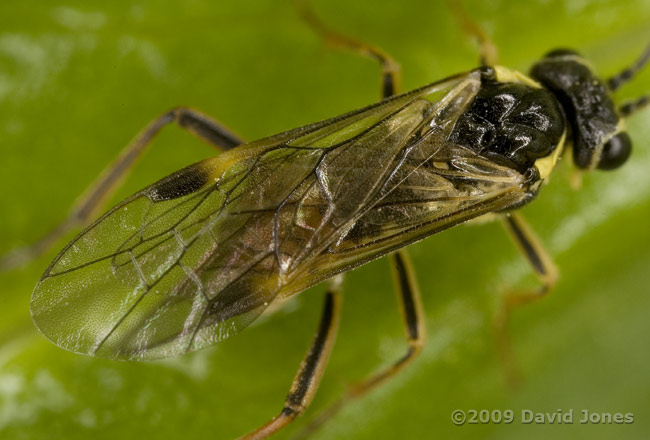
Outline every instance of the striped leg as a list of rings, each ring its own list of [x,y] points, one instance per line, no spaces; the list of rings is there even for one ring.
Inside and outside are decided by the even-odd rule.
[[[515,385],[518,381],[518,374],[514,365],[511,346],[507,333],[507,324],[511,315],[516,308],[542,298],[553,289],[557,282],[558,276],[558,271],[550,256],[539,239],[521,215],[517,213],[511,213],[501,217],[504,226],[533,269],[541,283],[541,287],[535,290],[521,291],[511,291],[506,294],[505,301],[495,321],[495,327],[501,356],[505,366],[508,380],[510,384]]]
[[[306,0],[294,0],[297,8],[302,18],[308,25],[328,43],[334,46],[345,48],[356,52],[379,62],[382,70],[381,91],[382,98],[386,98],[392,96],[398,92],[400,85],[400,66],[390,55],[379,48],[341,33],[335,31],[321,21],[307,4]]]
[[[232,132],[213,119],[195,110],[183,107],[177,107],[165,113],[150,123],[121,153],[116,160],[101,173],[95,182],[90,185],[79,199],[73,206],[68,216],[52,230],[38,241],[30,245],[13,250],[0,257],[0,272],[25,265],[48,250],[64,235],[73,229],[82,226],[87,225],[104,205],[107,200],[122,183],[132,169],[134,165],[146,150],[157,133],[166,125],[174,123],[221,151],[230,149],[244,142]]]
[[[487,33],[475,22],[471,18],[467,13],[461,1],[459,0],[447,0],[448,5],[456,17],[464,32],[470,36],[476,39],[479,44],[479,61],[482,66],[494,66],[498,64],[498,51],[496,47],[490,39]]]
[[[411,262],[405,250],[400,250],[390,256],[392,271],[401,312],[404,324],[407,343],[407,352],[398,360],[386,368],[374,373],[363,381],[350,387],[347,392],[337,401],[315,417],[313,421],[297,434],[296,439],[303,439],[310,435],[339,412],[342,407],[354,400],[362,397],[400,372],[418,356],[425,342],[426,334],[420,295]]]
[[[338,328],[341,306],[341,288],[342,276],[338,276],[332,280],[326,299],[318,331],[309,350],[300,367],[295,377],[280,414],[265,424],[241,438],[241,440],[257,440],[264,439],[286,426],[305,411],[313,399],[320,383],[330,354],[333,347]]]

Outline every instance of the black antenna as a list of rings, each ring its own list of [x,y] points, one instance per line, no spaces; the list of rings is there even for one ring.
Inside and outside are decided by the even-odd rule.
[[[650,95],[645,95],[632,101],[625,103],[619,107],[619,111],[623,117],[627,117],[650,104]]]
[[[634,64],[624,69],[618,74],[613,76],[607,80],[607,85],[610,90],[614,91],[621,87],[624,84],[632,79],[650,60],[650,45],[648,45],[640,57],[636,61]]]

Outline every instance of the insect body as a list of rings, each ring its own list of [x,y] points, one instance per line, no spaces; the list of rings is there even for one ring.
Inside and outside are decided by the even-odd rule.
[[[578,137],[573,155],[586,167],[610,168],[629,156],[629,138],[621,129],[615,108],[602,89],[599,117],[614,120],[601,131],[584,133],[579,118],[594,109],[564,109],[574,120],[566,120],[556,95],[529,78],[503,68],[486,67],[433,84],[352,113],[247,144],[188,167],[156,183],[119,204],[77,237],[53,262],[37,286],[32,301],[32,314],[39,329],[56,343],[73,351],[109,357],[150,358],[176,355],[214,344],[245,326],[278,296],[287,296],[441,230],[482,215],[520,207],[534,198],[563,150],[567,127]],[[551,54],[532,69],[540,80],[552,82],[553,65],[581,63],[576,55]],[[573,92],[559,89],[570,97]]]
[[[140,151],[163,124],[174,121],[204,138],[229,148],[226,152],[183,169],[132,195],[89,226],[56,257],[35,288],[31,304],[32,316],[40,331],[56,344],[71,351],[110,358],[147,359],[174,356],[208,346],[233,335],[258,317],[275,299],[285,297],[452,226],[491,213],[507,213],[533,200],[565,150],[571,149],[575,164],[582,169],[613,169],[626,162],[632,146],[609,89],[574,51],[553,50],[532,68],[530,77],[497,65],[485,66],[387,99],[358,111],[232,148],[238,143],[233,135],[199,113],[177,108],[153,123],[128,151]],[[306,409],[314,393],[333,342],[338,318],[338,283],[332,284],[319,332],[296,378],[281,415],[252,434],[251,438],[261,438],[275,431]],[[420,318],[419,296],[408,260],[400,253],[392,256],[407,329],[409,354],[389,371],[372,378],[360,388],[367,390],[399,369],[420,350],[424,332]],[[507,222],[536,271],[543,277],[551,272],[550,264],[515,216]],[[88,199],[100,198],[101,183]],[[115,168],[131,157],[126,153]]]
[[[499,82],[495,69],[487,68],[455,77],[344,116],[242,146],[186,168],[141,191],[112,209],[71,243],[50,266],[35,290],[31,312],[40,330],[58,344],[74,351],[111,357],[148,358],[174,355],[202,348],[229,336],[256,317],[276,296],[286,296],[443,229],[481,215],[523,205],[535,196],[555,151],[562,148],[564,122],[559,107],[548,91],[523,82]]]

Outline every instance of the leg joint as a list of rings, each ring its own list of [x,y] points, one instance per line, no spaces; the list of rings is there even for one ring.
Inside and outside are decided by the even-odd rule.
[[[282,415],[283,416],[290,419],[294,419],[303,413],[305,409],[301,406],[296,407],[288,405],[287,406],[286,404],[281,413]]]

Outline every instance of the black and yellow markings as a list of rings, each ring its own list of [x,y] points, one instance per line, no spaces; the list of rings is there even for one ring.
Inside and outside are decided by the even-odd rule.
[[[41,241],[0,258],[0,270],[24,264],[51,247],[64,234],[77,226],[87,226],[52,262],[34,290],[31,303],[32,319],[46,337],[70,351],[111,358],[148,359],[172,356],[203,348],[236,334],[267,309],[274,300],[294,294],[329,278],[330,282],[316,336],[296,374],[280,414],[247,435],[247,439],[265,439],[305,412],[315,395],[334,344],[340,318],[342,273],[388,254],[407,343],[406,353],[392,364],[368,376],[314,418],[302,433],[307,436],[348,403],[362,396],[403,370],[421,352],[427,332],[414,269],[403,247],[455,225],[478,218],[498,217],[541,282],[540,290],[508,292],[501,315],[496,319],[502,347],[507,347],[506,324],[512,309],[547,294],[557,282],[558,270],[536,234],[516,210],[535,198],[565,152],[571,152],[577,168],[609,170],[623,166],[632,151],[623,118],[648,105],[647,95],[617,107],[611,94],[635,76],[650,60],[650,46],[632,66],[603,82],[581,55],[565,49],[548,52],[527,75],[498,65],[497,50],[485,32],[469,18],[458,1],[449,3],[465,32],[479,41],[481,66],[398,96],[400,65],[385,51],[330,29],[302,0],[295,1],[303,20],[326,41],[378,61],[381,68],[381,102],[337,117],[247,143],[220,123],[193,109],[178,106],[152,121],[96,180],[72,210],[70,216]],[[218,156],[190,165],[131,196],[91,224],[91,220],[125,178],[159,131],[172,122],[219,150]]]
[[[339,275],[330,281],[330,286],[326,294],[320,324],[311,346],[294,379],[283,408],[279,415],[259,428],[241,438],[241,440],[250,440],[263,439],[276,432],[288,424],[305,411],[313,399],[322,377],[335,340],[339,325],[342,296],[341,288],[342,276]]]

